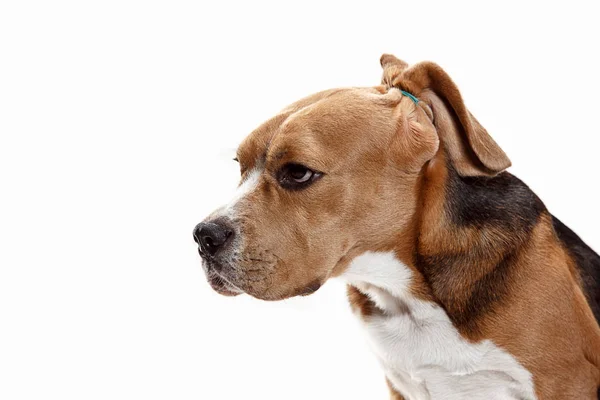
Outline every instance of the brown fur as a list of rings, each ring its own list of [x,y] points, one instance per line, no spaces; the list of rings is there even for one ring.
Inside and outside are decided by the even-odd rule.
[[[440,304],[461,334],[473,343],[487,338],[513,355],[532,374],[539,399],[594,399],[600,382],[600,329],[588,304],[573,259],[557,239],[549,214],[538,198],[533,199],[531,213],[521,218],[485,221],[475,214],[468,223],[456,216],[464,211],[457,202],[451,186],[469,179],[484,187],[489,176],[508,181],[515,178],[501,171],[510,166],[510,160],[467,109],[456,86],[440,67],[430,62],[411,66],[387,54],[381,58],[384,86],[330,90],[302,99],[259,127],[239,146],[238,155],[243,179],[254,169],[261,169],[258,187],[240,202],[236,223],[243,241],[234,271],[228,277],[232,284],[255,297],[272,300],[313,292],[330,277],[342,274],[353,257],[366,251],[393,251],[413,272],[412,292],[416,297]],[[299,163],[324,174],[319,182],[294,193],[279,186],[275,175],[287,163]],[[348,295],[352,308],[366,319],[382,310],[356,288],[349,286]],[[394,88],[406,89],[421,100],[417,105]],[[392,390],[392,400],[404,398]]]
[[[465,273],[458,273],[452,268],[443,271],[431,285],[434,297],[440,302],[465,338],[474,341],[489,339],[515,356],[533,375],[537,393],[540,399],[559,399],[570,398],[595,399],[597,387],[600,383],[600,330],[582,293],[578,278],[570,265],[572,261],[557,241],[548,213],[544,213],[529,237],[515,237],[510,230],[494,229],[488,232],[473,228],[458,228],[446,219],[440,205],[431,204],[424,216],[420,246],[420,252],[424,254],[446,252],[463,255],[464,264],[458,263],[457,269],[465,265],[480,265],[480,269],[470,269]],[[467,315],[467,302],[475,284],[494,268],[501,258],[509,256],[512,270],[506,282],[492,281],[489,290],[502,298],[492,312],[481,315]],[[445,195],[441,193],[430,193],[433,197],[427,201],[445,203]],[[511,254],[516,245],[518,252]],[[437,174],[446,175],[441,170]],[[482,259],[477,254],[485,255]]]
[[[347,293],[350,304],[354,312],[358,314],[362,317],[366,319],[370,317],[375,314],[381,314],[381,310],[378,309],[373,301],[369,297],[353,286],[349,285],[347,287]]]
[[[387,382],[388,387],[390,391],[390,400],[405,400],[405,397],[403,396],[395,390],[389,380],[386,380]]]

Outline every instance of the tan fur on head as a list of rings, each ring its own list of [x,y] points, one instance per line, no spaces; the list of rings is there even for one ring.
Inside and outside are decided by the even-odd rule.
[[[417,204],[416,187],[422,166],[437,153],[439,141],[427,113],[396,89],[368,88],[351,88],[327,91],[308,97],[288,107],[279,115],[266,122],[245,139],[237,151],[244,180],[251,173],[259,173],[256,189],[239,202],[234,221],[240,228],[241,245],[235,264],[240,273],[229,278],[237,287],[257,297],[268,299],[277,299],[311,292],[330,276],[341,272],[354,253],[394,246],[399,234],[408,229]],[[324,174],[318,182],[300,191],[289,191],[279,185],[276,178],[278,171],[288,163],[301,164]],[[382,226],[381,221],[394,221]]]

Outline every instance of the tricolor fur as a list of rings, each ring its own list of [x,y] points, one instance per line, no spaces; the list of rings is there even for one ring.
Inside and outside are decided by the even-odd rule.
[[[445,72],[432,62],[411,66],[387,54],[381,60],[384,71],[381,87],[336,89],[315,94],[289,106],[250,134],[238,149],[242,178],[239,195],[227,206],[215,211],[195,231],[209,282],[215,290],[230,296],[244,292],[261,299],[274,300],[313,293],[331,276],[347,280],[350,302],[386,375],[393,399],[597,399],[600,382],[600,257],[548,211],[540,199],[521,181],[504,170],[510,166],[510,160],[465,106],[458,89]],[[304,185],[289,186],[286,176],[292,165],[314,172]],[[403,95],[400,89],[416,95],[418,103]],[[303,183],[302,169],[296,178]]]

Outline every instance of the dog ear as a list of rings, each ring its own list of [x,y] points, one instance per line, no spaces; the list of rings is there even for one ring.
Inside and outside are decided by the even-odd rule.
[[[408,63],[401,60],[390,54],[383,54],[380,59],[380,63],[383,70],[383,74],[381,79],[381,83],[389,87],[393,87],[392,83],[404,70],[408,68]]]
[[[392,109],[393,133],[389,146],[391,160],[405,172],[417,173],[422,170],[423,166],[437,154],[440,143],[440,139],[432,122],[432,117],[429,107],[423,107],[415,103],[413,99],[403,94],[397,88],[391,88],[383,95]]]
[[[387,85],[401,88],[415,95],[422,101],[430,106],[433,116],[433,121],[441,142],[457,172],[463,176],[494,176],[509,167],[511,163],[508,157],[482,126],[468,110],[457,87],[445,71],[436,64],[429,62],[423,62],[397,72],[402,66],[385,54],[382,58],[382,65],[384,69],[384,78],[388,77]],[[386,61],[384,66],[384,56]]]

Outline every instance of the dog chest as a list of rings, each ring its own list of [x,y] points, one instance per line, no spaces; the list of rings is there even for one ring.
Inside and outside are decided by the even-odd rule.
[[[370,253],[356,258],[349,268],[346,277],[348,282],[370,298],[381,312],[359,318],[372,350],[380,362],[389,381],[406,398],[412,400],[441,399],[535,399],[531,374],[512,356],[489,340],[473,343],[464,339],[453,325],[444,310],[436,304],[409,296],[410,270],[388,253]]]
[[[442,310],[428,305],[419,305],[429,310],[413,310],[416,314],[408,313],[400,315],[375,317],[363,323],[370,346],[383,366],[388,378],[395,388],[410,399],[531,399],[535,397],[532,386],[531,375],[510,355],[489,341],[473,344],[463,340],[444,315]]]

